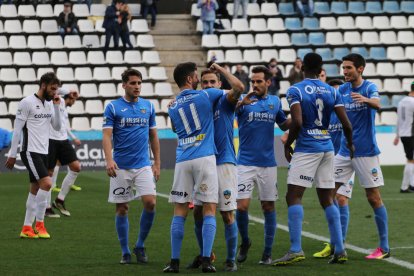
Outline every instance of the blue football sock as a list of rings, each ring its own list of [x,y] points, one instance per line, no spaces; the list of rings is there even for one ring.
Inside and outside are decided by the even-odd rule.
[[[387,252],[389,251],[388,236],[388,222],[387,211],[384,205],[381,206],[381,207],[374,209],[375,215],[375,219],[380,239],[380,247]]]
[[[210,257],[215,237],[216,231],[216,220],[215,216],[204,216],[202,229],[203,245],[203,252],[202,257]]]
[[[248,229],[248,224],[249,220],[248,213],[247,211],[243,211],[237,210],[236,213],[236,219],[239,232],[243,243],[245,244],[249,242]]]
[[[234,222],[231,224],[225,225],[225,237],[227,249],[227,256],[226,260],[233,261],[235,261],[235,259],[237,248],[237,239],[238,235],[237,230],[237,224],[238,223]]]
[[[339,205],[337,200],[335,199],[334,198],[333,202],[335,206],[339,208]]]
[[[264,253],[269,256],[271,256],[273,243],[276,231],[276,211],[274,210],[270,212],[264,212],[265,221],[264,226],[264,247],[265,245]]]
[[[203,251],[203,238],[202,234],[203,220],[195,220],[194,229],[196,237],[199,247],[200,251],[200,255],[202,255]]]
[[[342,237],[342,232],[341,227],[340,216],[338,208],[333,204],[326,208],[325,209],[325,213],[328,224],[328,226],[332,243],[335,247],[335,254],[338,254],[343,253],[344,249]]]
[[[339,208],[341,225],[342,229],[342,240],[345,241],[346,239],[348,229],[349,221],[349,206],[347,205],[343,206],[340,206]]]
[[[140,230],[136,244],[137,249],[138,248],[143,248],[144,246],[145,239],[146,239],[153,224],[154,219],[155,215],[155,211],[153,212],[149,212],[144,209],[142,212],[140,220]]]
[[[171,227],[171,259],[180,259],[180,252],[181,250],[182,242],[184,235],[184,228],[185,218],[181,216],[174,216],[172,220]]]
[[[289,231],[291,246],[290,251],[293,252],[297,253],[301,251],[302,250],[301,245],[301,239],[302,223],[304,214],[303,207],[302,205],[293,205],[289,207],[288,208],[288,221]]]
[[[116,215],[115,224],[118,237],[121,247],[123,255],[128,254],[130,254],[128,243],[129,225],[128,216],[120,216]]]

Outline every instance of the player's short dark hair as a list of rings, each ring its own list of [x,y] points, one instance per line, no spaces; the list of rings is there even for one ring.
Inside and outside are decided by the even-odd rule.
[[[176,66],[173,73],[174,79],[176,83],[179,87],[181,87],[185,85],[187,80],[187,77],[192,75],[197,69],[197,65],[195,63],[191,62],[184,62],[186,63],[181,63]]]
[[[309,53],[304,56],[303,63],[304,71],[318,75],[320,74],[322,70],[323,62],[322,58],[319,54],[315,53]]]
[[[340,85],[344,84],[344,81],[340,79],[331,79],[333,80],[329,80],[327,83],[328,85],[333,86]]]
[[[40,87],[42,84],[48,85],[52,85],[56,84],[60,86],[61,84],[60,80],[58,78],[54,72],[48,72],[44,74],[43,74],[40,79],[39,83]]]
[[[252,73],[263,73],[266,81],[270,79],[272,76],[272,74],[268,68],[264,66],[255,66],[254,68],[253,66]]]
[[[361,67],[361,66],[365,68],[366,64],[366,62],[363,56],[359,54],[355,53],[350,53],[342,58],[342,61],[349,61],[353,62],[353,65],[357,68]]]
[[[205,69],[207,70],[203,70],[201,73],[201,79],[204,75],[209,74],[213,74],[217,76],[218,81],[220,81],[220,74],[217,72],[215,72],[209,69]]]
[[[129,77],[132,76],[136,76],[140,78],[142,81],[142,76],[141,72],[135,69],[129,68],[131,69],[126,69],[122,74],[121,76],[122,80],[123,83],[127,83],[129,81]]]

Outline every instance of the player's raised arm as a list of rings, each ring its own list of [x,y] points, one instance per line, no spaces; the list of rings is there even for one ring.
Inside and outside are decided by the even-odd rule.
[[[345,110],[344,106],[336,106],[334,110],[336,114],[342,125],[343,131],[347,142],[347,146],[350,152],[350,156],[352,160],[353,157],[354,149],[352,137],[352,126],[349,120]]]
[[[59,108],[61,99],[59,95],[57,94],[55,94],[53,98],[53,104],[54,112],[52,113],[51,124],[54,130],[59,131],[61,128],[61,124],[60,113]]]
[[[229,83],[232,88],[232,89],[228,91],[227,96],[228,101],[236,105],[238,100],[239,100],[241,94],[244,90],[244,86],[242,82],[228,71],[219,65],[215,63],[213,63],[210,67],[209,69],[214,72],[217,72],[223,76]]]

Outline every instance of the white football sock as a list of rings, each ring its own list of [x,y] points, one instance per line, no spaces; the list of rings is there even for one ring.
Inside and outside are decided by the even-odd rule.
[[[47,206],[46,204],[47,208],[51,208],[51,198],[52,190],[51,188],[48,192],[47,201]]]
[[[74,183],[79,173],[74,171],[68,170],[68,172],[64,179],[62,183],[61,191],[59,193],[57,198],[63,201],[64,201],[66,196],[69,192],[71,187]]]
[[[36,196],[29,192],[29,193],[26,204],[26,210],[24,222],[24,226],[32,226],[35,218],[35,214],[36,204],[35,200]]]
[[[408,187],[410,182],[411,170],[412,172],[411,167],[409,163],[405,164],[403,176],[401,188],[401,190],[405,190],[409,188]]]
[[[36,220],[38,222],[43,222],[44,220],[45,212],[47,205],[47,201],[48,191],[47,191],[40,189],[39,189],[35,199],[36,203],[36,212],[35,210]]]
[[[56,184],[59,171],[60,167],[61,166],[55,166],[52,177],[52,190],[55,186],[56,188]]]
[[[412,187],[414,187],[414,163],[408,163],[408,164],[410,168],[410,176],[409,185]]]

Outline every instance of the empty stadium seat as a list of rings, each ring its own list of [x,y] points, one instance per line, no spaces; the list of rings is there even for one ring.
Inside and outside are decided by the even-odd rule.
[[[239,18],[237,19],[233,19],[232,22],[232,29],[236,32],[245,32],[249,31],[248,19]]]
[[[296,55],[296,51],[293,49],[281,49],[279,52],[279,60],[283,62],[294,62],[297,56]]]
[[[115,66],[117,67],[112,67],[111,74],[112,79],[120,81],[122,80],[122,76],[121,78],[122,73],[128,68],[125,66]]]
[[[22,32],[22,28],[21,24],[19,20],[8,20],[4,21],[4,32],[7,33],[15,33],[17,34]]]
[[[414,12],[414,2],[412,1],[401,1],[400,6],[401,11],[408,14],[413,14]]]
[[[250,30],[254,32],[262,32],[267,30],[267,23],[265,19],[263,18],[252,18],[250,21]]]
[[[40,65],[49,65],[50,63],[49,54],[46,52],[33,52],[32,55],[32,60],[33,64]]]
[[[45,47],[45,42],[43,36],[39,35],[29,35],[27,39],[27,44],[28,48],[33,49],[44,49]]]
[[[328,2],[316,1],[318,2],[314,2],[314,10],[315,14],[324,15],[332,14],[330,9],[329,4]]]
[[[138,47],[147,48],[153,48],[155,47],[152,35],[139,34],[138,36],[137,34],[137,45]]]
[[[163,67],[150,67],[149,72],[149,78],[153,80],[160,81],[165,81],[168,79],[165,68]]]
[[[378,60],[382,60],[387,59],[386,52],[384,47],[371,47],[370,50],[370,58]]]
[[[296,14],[292,3],[286,3],[283,2],[279,3],[279,13],[283,15],[292,15]]]
[[[72,105],[72,106],[68,108],[68,113],[71,114],[83,114],[85,113],[84,106],[83,102],[79,100]]]
[[[27,66],[32,64],[31,57],[29,52],[15,52],[14,54],[13,61],[15,65],[22,66]]]
[[[95,48],[100,47],[101,44],[99,39],[98,35],[84,35],[82,41],[82,46],[84,47],[91,48]]]
[[[18,103],[20,102],[16,101],[11,101],[10,103],[9,101],[8,110],[9,114],[14,116],[14,114],[15,116],[18,108]]]
[[[90,15],[88,6],[85,4],[75,4],[72,6],[72,10],[74,14],[78,17],[88,17]]]
[[[349,1],[348,4],[348,12],[352,14],[359,14],[364,13],[366,12],[365,7],[365,6],[364,2],[360,1]]]
[[[5,85],[4,88],[4,98],[9,99],[20,99],[22,98],[22,94],[21,85],[11,84],[9,85]],[[0,75],[1,75],[3,70],[5,70],[6,69],[1,69],[0,71]],[[17,80],[17,75],[16,78]]]
[[[86,55],[84,51],[70,51],[69,54],[69,63],[75,65],[83,65],[87,63],[86,59]]]
[[[82,97],[89,98],[98,97],[98,91],[96,85],[93,83],[82,83],[80,86],[80,90],[79,92]],[[77,69],[81,69],[80,68],[76,68],[75,71],[75,73]],[[91,72],[90,75],[92,75]],[[89,67],[88,69],[90,70]],[[75,74],[76,76],[76,73]]]
[[[77,22],[79,29],[79,30],[81,33],[85,33],[94,32],[95,30],[94,26],[93,21],[86,19],[79,19]]]
[[[58,26],[56,20],[42,20],[41,23],[41,32],[46,33],[57,33],[58,31]]]
[[[370,63],[366,63],[366,65],[364,69],[364,75],[367,76],[377,76],[376,68],[374,64],[369,62]]]
[[[102,114],[103,112],[103,104],[101,100],[86,100],[85,105],[85,112],[88,114]]]
[[[36,34],[40,32],[40,28],[39,21],[37,20],[24,20],[23,25],[22,31],[26,33],[29,33]]]
[[[288,30],[302,30],[302,23],[300,19],[298,18],[292,17],[294,18],[286,18],[285,21],[285,28]]]
[[[69,63],[67,55],[67,53],[63,51],[53,51],[51,54],[51,59],[50,57],[51,63],[51,64],[58,65],[65,65]]]
[[[8,47],[8,41],[6,36],[0,36],[0,49],[8,49],[9,45]]]
[[[376,29],[389,29],[391,27],[390,24],[389,17],[387,16],[376,16],[374,17],[373,18],[373,27]]]
[[[145,19],[133,19],[131,23],[131,26],[130,31],[132,32],[141,33],[145,33],[149,32],[149,30],[147,22]]]
[[[393,64],[389,62],[378,62],[377,65],[376,69],[378,74],[382,76],[391,76],[395,75],[394,68]]]
[[[413,74],[412,63],[408,62],[398,62],[394,64],[395,69],[395,74],[401,76],[410,76]]]
[[[325,45],[325,37],[324,33],[320,32],[312,32],[314,33],[309,33],[308,37],[309,41],[309,44],[314,45]]]
[[[213,34],[205,34],[207,35],[203,35],[202,38],[201,46],[203,47],[210,48],[215,48],[219,47],[219,40],[217,35]]]
[[[318,48],[314,51],[322,57],[323,61],[327,61],[332,60],[332,50],[329,48]]]
[[[13,64],[13,60],[12,55],[10,52],[0,52],[0,66],[9,66]]]
[[[92,72],[90,68],[88,67],[77,67],[76,66],[75,71],[74,79],[78,81],[92,81],[93,79]],[[90,97],[94,97],[97,96],[97,91],[96,93],[92,91],[91,92],[87,92],[85,97],[89,97],[89,95],[93,95]],[[82,96],[84,96],[82,93],[81,91]],[[82,88],[81,89],[82,91]]]
[[[25,84],[23,87],[23,97],[25,97],[31,95],[32,95],[39,90],[39,85],[37,84]]]
[[[226,48],[233,48],[238,46],[237,44],[237,40],[236,35],[232,34],[221,34],[220,37],[219,42],[220,40],[220,46]]]
[[[255,39],[255,44],[260,47],[269,47],[273,46],[272,38],[270,34],[268,33],[265,33],[261,34],[256,34]]]
[[[360,44],[361,42],[361,36],[359,32],[355,31],[346,31],[348,32],[344,32],[344,42],[347,44],[351,45]]]
[[[385,79],[384,81],[383,90],[386,92],[401,92],[402,90],[401,81],[398,79]]]
[[[95,16],[103,16],[105,15],[105,11],[107,7],[105,4],[92,4],[90,10],[90,15]]]
[[[123,59],[123,55],[121,51],[120,51],[111,50],[106,52],[106,62],[110,64],[118,64],[122,63]]]
[[[160,59],[159,55],[157,51],[144,51],[143,54],[142,61],[146,64],[159,64],[161,62]]]
[[[225,53],[225,61],[231,63],[243,63],[243,61],[242,52],[239,50],[226,50]]]
[[[337,65],[335,64],[326,64],[325,63],[324,68],[326,72],[327,76],[332,77],[337,77],[341,74],[339,74],[339,69]]]
[[[8,109],[6,103],[7,102],[0,101],[0,116],[8,115]]]
[[[262,3],[261,8],[261,13],[265,16],[274,16],[278,15],[278,11],[277,7],[275,3]]]
[[[366,12],[370,13],[371,14],[379,14],[383,12],[382,9],[381,2],[377,1],[367,1],[366,4]]]
[[[136,67],[132,67],[132,68],[137,70],[141,72],[142,76],[143,81],[144,80],[148,80],[149,78],[146,67],[142,66],[138,66]]]
[[[285,30],[284,23],[282,18],[269,18],[267,21],[267,29],[271,31],[281,31]]]
[[[395,32],[391,31],[381,31],[380,34],[380,43],[389,44],[397,44],[398,42],[397,37]]]
[[[53,11],[52,5],[48,4],[38,4],[36,7],[36,16],[42,18],[47,18],[52,17],[54,16]]]
[[[104,55],[102,51],[89,51],[87,55],[87,62],[90,64],[105,64],[105,59]]]
[[[32,17],[36,15],[36,13],[33,5],[19,5],[18,8],[18,16],[25,17]]]
[[[93,70],[93,78],[97,80],[101,80],[103,81],[107,80],[111,80],[111,73],[109,68],[107,67],[95,67]]]
[[[291,44],[289,36],[287,33],[275,33],[273,36],[273,44],[277,46],[290,46]]]
[[[351,50],[352,53],[357,53],[361,55],[365,58],[369,58],[369,54],[367,49],[364,47],[352,47]]]
[[[309,44],[307,34],[305,33],[292,33],[291,36],[291,43],[294,45],[298,45],[300,46],[307,45]]]
[[[98,90],[99,92],[99,96],[106,97],[113,97],[117,96],[117,93],[115,84],[111,83],[100,83],[99,86]],[[82,88],[82,85],[81,86]]]
[[[379,44],[379,37],[377,32],[375,31],[367,31],[362,33],[362,42],[369,45]]]
[[[390,23],[392,28],[401,29],[407,28],[409,27],[408,24],[407,17],[403,16],[391,16]]]
[[[331,12],[335,14],[344,14],[348,13],[347,6],[345,2],[331,2]]]
[[[319,20],[317,18],[311,17],[305,17],[303,20],[303,28],[307,30],[319,30],[320,28],[319,24]]]
[[[155,95],[162,96],[172,96],[173,94],[172,88],[170,83],[166,82],[157,82],[155,85],[155,91],[154,89]]]
[[[0,128],[1,128],[11,131],[13,130],[12,123],[10,119],[6,118],[0,118]],[[4,6],[6,5],[2,5],[2,7]]]
[[[92,117],[91,120],[91,126],[90,126],[92,130],[102,130],[103,122],[103,117]]]
[[[16,69],[12,68],[4,68],[0,69],[0,78],[2,81],[9,82],[14,82],[18,81],[18,79]]]
[[[9,44],[10,48],[15,49],[24,49],[27,47],[26,42],[26,37],[22,35],[11,35],[9,39]]]
[[[237,45],[242,48],[248,48],[255,47],[255,45],[254,38],[252,34],[239,34],[237,37]]]
[[[371,29],[375,28],[373,26],[371,17],[367,16],[357,16],[355,20],[355,27],[359,29]]]
[[[243,53],[243,58],[245,62],[252,63],[260,63],[261,61],[261,55],[259,50],[255,49],[253,50],[245,50]]]
[[[343,57],[349,54],[349,49],[344,47],[337,47],[339,48],[334,48],[333,53],[333,58],[337,60],[342,60]]]
[[[80,36],[76,35],[66,35],[64,38],[64,46],[71,49],[78,49],[82,47],[81,39]]]
[[[335,17],[322,17],[318,20],[320,20],[319,24],[321,29],[327,30],[331,30],[339,28],[337,26],[337,22]]]
[[[398,31],[398,42],[395,43],[411,44],[414,44],[414,32],[412,31]]]
[[[59,35],[48,35],[46,38],[46,47],[50,48],[51,49],[61,49],[63,48],[63,44],[62,37]]]
[[[354,19],[352,16],[339,16],[337,19],[337,27],[344,30],[348,30],[353,29],[355,28],[355,24]]]
[[[62,81],[73,81],[75,79],[74,76],[73,70],[72,68],[68,68],[60,67],[61,68],[57,68],[56,73],[57,77]]]
[[[261,57],[262,61],[267,62],[268,62],[273,58],[279,59],[278,58],[279,56],[277,50],[273,49],[265,49],[261,51]]]
[[[326,35],[326,44],[333,45],[343,45],[344,43],[343,36],[341,32],[328,32]]]
[[[16,18],[17,16],[17,9],[15,5],[1,5],[0,9],[0,13],[2,17],[7,18]]]
[[[154,88],[152,83],[142,83],[141,87],[141,91],[140,96],[146,97],[150,97],[154,96]],[[119,87],[118,88],[118,94],[120,94]],[[122,94],[120,95],[123,95],[123,91]]]
[[[90,128],[89,119],[86,117],[76,117],[72,119],[71,129],[78,131],[85,131],[90,130]]]
[[[388,47],[387,50],[387,58],[391,60],[401,60],[407,58],[405,57],[404,48],[400,46],[394,46],[392,47]]]

